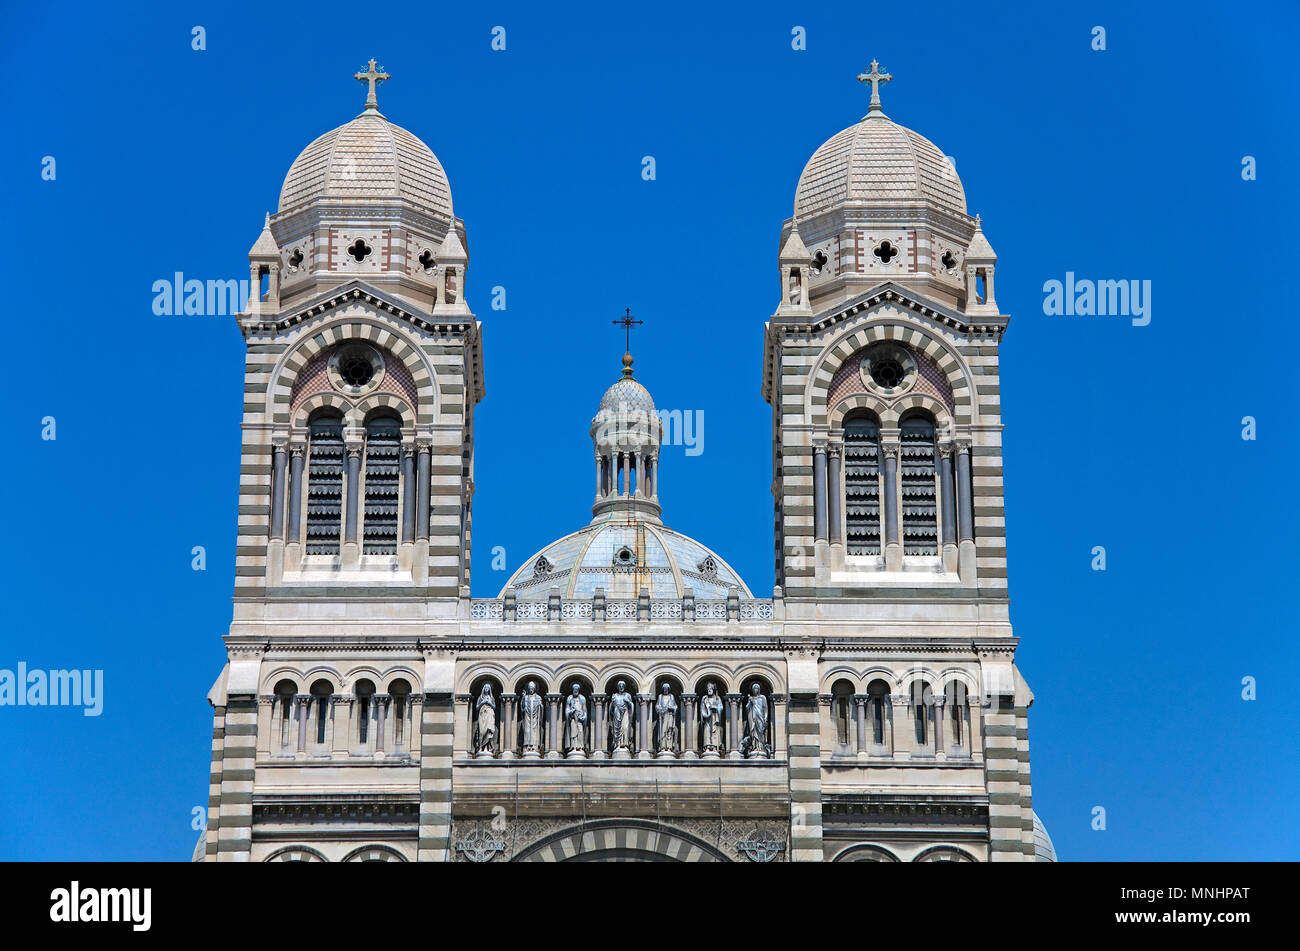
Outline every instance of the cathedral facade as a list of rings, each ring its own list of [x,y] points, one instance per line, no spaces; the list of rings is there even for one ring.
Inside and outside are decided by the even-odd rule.
[[[1032,809],[1027,734],[1031,693],[1018,672],[1007,603],[998,347],[1008,321],[993,296],[996,258],[949,159],[929,141],[883,114],[877,64],[860,77],[872,89],[868,115],[827,141],[806,164],[779,241],[780,302],[766,324],[762,390],[772,412],[775,590],[756,593],[717,552],[669,527],[658,496],[663,421],[629,354],[594,408],[592,451],[592,519],[523,563],[495,598],[470,596],[476,407],[485,394],[481,325],[466,302],[467,237],[442,166],[424,142],[379,113],[372,59],[364,112],[309,144],[293,164],[249,259],[255,293],[238,321],[247,346],[234,611],[224,669],[209,694],[214,720],[208,823],[194,857],[209,861],[1022,861],[1055,857]]]

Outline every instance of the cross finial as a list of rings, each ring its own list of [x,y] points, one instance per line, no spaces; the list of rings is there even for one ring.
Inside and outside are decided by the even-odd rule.
[[[893,77],[888,73],[880,73],[878,62],[874,58],[870,65],[872,72],[859,74],[856,78],[861,82],[870,82],[872,91],[868,114],[877,113],[883,114],[879,94],[879,83],[891,81]]]
[[[368,63],[368,72],[356,72],[353,77],[360,82],[368,82],[368,95],[364,109],[377,111],[376,85],[390,78],[389,74],[382,71],[382,67],[377,69],[375,59],[371,58]]]
[[[624,366],[623,373],[626,377],[632,377],[632,358],[630,352],[630,330],[635,325],[639,325],[644,322],[631,316],[630,308],[625,308],[625,314],[622,318],[614,319],[613,324],[625,326],[626,346],[626,351],[623,361]]]

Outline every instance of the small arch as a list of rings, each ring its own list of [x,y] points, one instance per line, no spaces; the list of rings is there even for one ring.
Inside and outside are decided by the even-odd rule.
[[[916,856],[912,861],[917,862],[957,861],[964,862],[977,862],[976,858],[966,851],[952,846],[936,846],[925,850]]]
[[[412,746],[413,728],[413,689],[409,680],[404,677],[399,677],[392,680],[386,690],[390,696],[393,716],[394,749],[408,749]]]
[[[880,749],[885,748],[888,743],[888,705],[891,688],[888,682],[882,679],[876,678],[869,682],[866,694],[868,698],[866,712],[868,736],[871,744]]]
[[[262,861],[269,862],[307,861],[314,862],[329,862],[324,854],[314,849],[303,846],[290,846],[275,850]]]
[[[334,688],[330,681],[322,678],[312,683],[310,690],[313,722],[312,731],[315,744],[319,747],[325,747],[327,740],[327,729],[329,721],[331,699],[334,693]]]
[[[356,742],[363,749],[367,748],[373,741],[372,725],[376,717],[376,704],[375,697],[377,690],[374,682],[368,678],[360,678],[355,681],[353,690],[355,699],[355,709],[357,726],[356,735]]]
[[[298,689],[297,683],[293,680],[286,678],[278,681],[273,688],[272,721],[278,747],[282,750],[288,750],[295,742],[294,711]]]
[[[899,862],[900,860],[891,852],[878,846],[870,845],[855,845],[841,851],[830,861],[835,862]]]
[[[394,848],[384,845],[373,844],[356,848],[347,854],[341,861],[345,863],[350,862],[407,862],[408,860],[401,852]]]

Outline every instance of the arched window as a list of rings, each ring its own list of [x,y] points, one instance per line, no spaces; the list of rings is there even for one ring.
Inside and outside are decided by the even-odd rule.
[[[966,724],[967,690],[965,685],[957,680],[948,684],[945,689],[945,708],[947,716],[949,731],[946,741],[951,747],[959,748],[960,752],[969,753],[970,741]]]
[[[868,685],[868,703],[867,716],[873,744],[877,746],[884,746],[886,742],[885,726],[886,722],[886,712],[885,707],[890,689],[887,683],[881,680],[875,680]]]
[[[912,684],[911,693],[911,705],[913,710],[914,728],[914,736],[917,747],[925,749],[929,737],[928,722],[932,704],[933,693],[929,685],[921,681],[917,681]]]
[[[842,747],[847,747],[853,740],[854,730],[852,704],[853,685],[849,681],[841,679],[836,681],[832,687],[831,698],[831,708],[835,727],[837,743]]]
[[[294,741],[293,709],[297,692],[297,686],[293,681],[285,679],[276,684],[274,690],[274,698],[273,714],[278,732],[278,742],[281,749],[288,749]]]
[[[407,680],[399,678],[390,684],[389,693],[392,699],[393,718],[394,748],[399,749],[409,745],[409,730],[411,685]]]
[[[344,447],[341,417],[334,415],[320,415],[310,423],[306,534],[305,554],[337,555],[340,550],[340,537],[344,474]]]
[[[358,730],[358,742],[363,748],[367,745],[371,737],[371,723],[375,716],[375,702],[374,697],[376,690],[374,683],[367,679],[361,679],[356,682],[355,690]]]
[[[312,702],[315,725],[315,743],[319,746],[324,746],[326,742],[330,700],[333,692],[332,685],[327,681],[322,679],[313,683],[311,689]]]
[[[401,443],[401,422],[394,417],[380,416],[369,421],[366,425],[363,544],[363,554],[395,554],[397,550],[399,482]]]
[[[927,417],[913,416],[902,421],[900,437],[901,463],[901,503],[904,555],[938,555],[938,529],[937,524],[935,430],[934,425]]]
[[[858,415],[846,421],[844,429],[844,474],[846,543],[848,555],[879,555],[881,551],[879,427],[873,417]]]

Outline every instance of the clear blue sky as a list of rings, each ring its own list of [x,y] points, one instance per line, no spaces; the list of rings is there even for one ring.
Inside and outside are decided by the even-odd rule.
[[[1295,679],[1296,434],[1291,306],[1282,292],[1295,275],[1297,11],[1292,4],[972,4],[935,1],[919,5],[745,3],[726,13],[705,5],[425,5],[384,10],[354,3],[284,6],[6,4],[0,41],[5,57],[3,163],[8,534],[2,557],[7,625],[0,666],[103,668],[106,712],[95,720],[68,709],[0,708],[0,858],[185,859],[195,842],[189,810],[206,802],[210,716],[204,695],[221,668],[233,580],[243,352],[233,319],[153,316],[151,283],[179,271],[203,279],[247,276],[247,253],[294,157],[311,139],[357,114],[365,92],[350,76],[373,55],[394,77],[379,92],[383,112],[427,141],[444,164],[470,239],[469,301],[485,324],[487,399],[479,406],[474,594],[494,595],[507,576],[489,566],[491,547],[505,546],[509,567],[589,519],[591,454],[586,429],[602,390],[617,377],[623,332],[608,323],[628,305],[647,323],[634,334],[638,373],[662,407],[704,411],[704,454],[664,453],[665,520],[723,553],[759,594],[772,588],[770,412],[760,395],[763,322],[779,300],[775,252],[802,165],[821,142],[865,114],[867,94],[853,78],[874,56],[896,77],[882,92],[887,113],[951,155],[998,254],[997,299],[1013,319],[1001,349],[1010,581],[1020,665],[1038,698],[1030,715],[1034,800],[1064,859],[1255,859],[1300,857]],[[1153,281],[1153,322],[1043,315],[1044,280],[1080,277]],[[190,570],[192,546],[207,546],[207,571]],[[1242,156],[1258,158],[1258,181],[1241,180]],[[493,26],[507,28],[507,52],[489,49]],[[57,441],[39,439],[43,416],[57,417]],[[1108,571],[1089,570],[1095,545],[1108,550]],[[1242,677],[1258,678],[1258,700],[1240,699]],[[642,156],[657,158],[657,181],[640,179]],[[507,288],[507,310],[488,308],[494,285]],[[1258,418],[1258,440],[1240,438],[1244,415]],[[1094,25],[1106,27],[1107,51],[1089,49]],[[791,50],[792,27],[807,28],[807,51]],[[207,51],[191,50],[192,26],[205,26]],[[56,157],[57,180],[40,180],[44,155]],[[1095,805],[1107,809],[1107,831],[1089,828]]]

